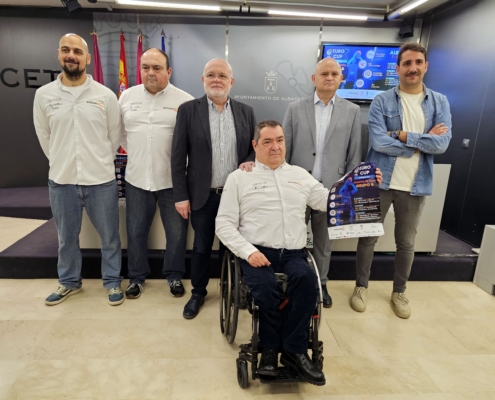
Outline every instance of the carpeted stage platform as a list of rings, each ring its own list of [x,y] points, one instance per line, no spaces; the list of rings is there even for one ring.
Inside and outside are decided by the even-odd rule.
[[[55,225],[51,214],[47,188],[21,188],[17,189],[0,189],[0,216],[37,219],[49,219],[45,224],[0,253],[0,278],[22,279],[45,278],[57,278],[57,258],[58,240]],[[477,258],[462,255],[472,255],[471,246],[440,230],[436,253],[431,254],[416,253],[410,280],[425,281],[472,281],[476,265]],[[329,275],[330,280],[355,280],[355,253],[334,252],[332,256]],[[373,262],[371,280],[392,280],[393,274],[394,254],[376,253]],[[87,278],[100,278],[101,255],[99,250],[83,250],[82,277]],[[155,279],[164,278],[161,273],[164,251],[149,251],[149,259],[151,270],[150,278]],[[218,253],[214,251],[213,255],[211,277],[219,278]],[[122,274],[127,277],[127,253],[123,250]],[[190,251],[186,257],[186,279],[190,278]]]

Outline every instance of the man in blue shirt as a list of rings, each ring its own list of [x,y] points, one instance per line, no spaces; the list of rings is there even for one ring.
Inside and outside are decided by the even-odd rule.
[[[434,155],[444,153],[448,147],[451,137],[451,115],[448,101],[446,97],[425,87],[423,79],[428,67],[426,48],[411,41],[401,46],[398,56],[396,70],[399,77],[399,86],[377,95],[370,106],[369,123],[370,148],[366,160],[374,162],[383,172],[383,182],[380,186],[380,202],[383,221],[392,203],[395,211],[395,239],[397,248],[395,260],[392,299],[394,311],[399,318],[409,318],[411,312],[408,300],[405,296],[406,285],[414,258],[414,243],[417,228],[426,197],[432,194],[433,162]],[[359,238],[356,265],[356,286],[351,299],[351,306],[355,311],[364,312],[366,308],[366,295],[374,249],[377,237]]]

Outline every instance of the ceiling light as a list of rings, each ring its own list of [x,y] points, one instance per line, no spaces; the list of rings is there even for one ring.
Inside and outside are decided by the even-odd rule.
[[[269,10],[267,14],[274,15],[284,16],[299,17],[304,17],[324,19],[333,19],[356,20],[360,20],[365,21],[369,18],[365,15],[340,14],[327,13],[305,12],[290,11],[278,10]]]
[[[192,4],[168,3],[164,2],[144,1],[136,0],[116,0],[117,4],[125,5],[129,5],[150,7],[154,7],[176,9],[198,10],[205,11],[221,11],[221,8],[218,6],[196,5]]]
[[[409,3],[404,6],[403,7],[391,12],[387,17],[388,20],[392,20],[402,15],[424,3],[429,0],[417,0]]]

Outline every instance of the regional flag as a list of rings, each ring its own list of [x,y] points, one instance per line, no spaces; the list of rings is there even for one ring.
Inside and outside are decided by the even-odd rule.
[[[143,37],[140,33],[138,36],[137,56],[136,76],[136,85],[142,84],[141,76],[140,71],[140,62],[143,51]]]
[[[103,76],[101,60],[98,43],[98,37],[96,33],[92,31],[93,39],[93,63],[94,61],[93,77],[95,81],[100,83],[100,84],[104,85],[104,80]]]
[[[124,46],[125,38],[122,30],[120,33],[120,53],[119,74],[118,97],[129,87],[129,83],[126,62],[125,48]]]
[[[161,35],[161,50],[164,52],[166,52],[165,41],[165,34],[162,28]]]

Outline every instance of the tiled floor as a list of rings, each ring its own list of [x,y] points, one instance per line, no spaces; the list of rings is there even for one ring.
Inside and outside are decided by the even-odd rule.
[[[146,290],[139,300],[127,300],[119,307],[109,307],[100,280],[84,281],[83,291],[57,306],[46,307],[43,300],[57,285],[56,280],[0,280],[0,399],[120,399],[235,399],[239,398],[276,399],[457,400],[495,400],[495,299],[469,282],[409,282],[408,291],[413,316],[408,320],[397,319],[389,305],[391,282],[371,282],[367,311],[360,315],[347,305],[354,283],[347,281],[330,282],[328,286],[334,301],[333,308],[324,310],[320,333],[324,345],[326,385],[320,388],[307,384],[264,384],[252,380],[248,389],[240,389],[237,383],[235,363],[239,344],[247,342],[250,336],[250,317],[247,311],[241,311],[237,338],[233,345],[228,345],[220,332],[218,318],[218,280],[211,280],[207,300],[197,318],[189,320],[182,319],[182,308],[188,298],[174,299],[169,294],[164,281],[154,280],[146,282]],[[2,218],[0,228],[0,247],[4,228]],[[190,281],[185,281],[186,291],[190,291]]]

